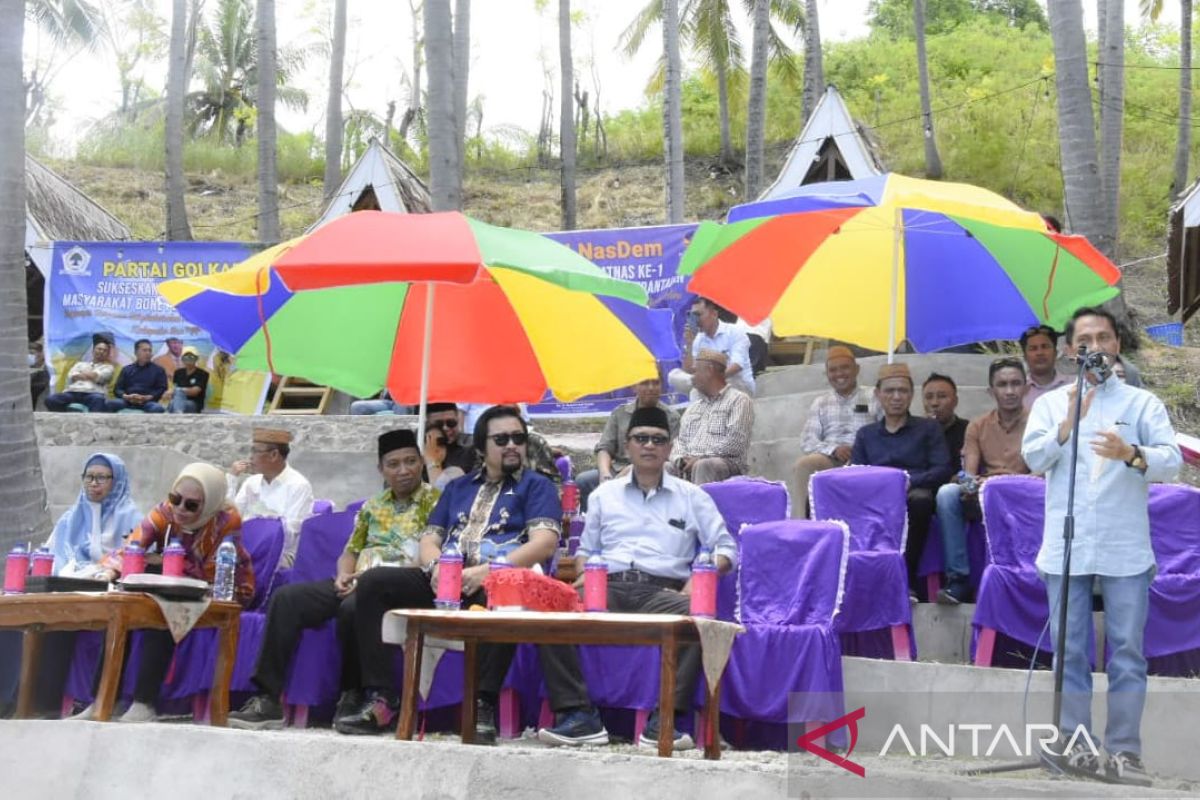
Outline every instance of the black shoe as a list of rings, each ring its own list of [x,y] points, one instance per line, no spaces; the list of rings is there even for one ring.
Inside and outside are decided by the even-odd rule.
[[[335,721],[347,717],[356,715],[361,709],[364,703],[364,696],[362,690],[358,689],[350,689],[342,692],[337,703],[333,719]]]
[[[357,713],[336,720],[334,726],[337,732],[348,735],[376,735],[393,729],[398,715],[398,702],[381,692],[372,692],[365,701]]]
[[[476,702],[476,716],[474,740],[475,744],[488,746],[495,745],[497,737],[496,716],[496,709],[493,703],[479,698]]]
[[[1099,755],[1088,743],[1076,741],[1074,745],[1060,755],[1050,757],[1052,763],[1064,772],[1074,776],[1097,780],[1103,780],[1105,776]]]
[[[283,710],[281,704],[274,698],[266,694],[261,694],[253,697],[244,704],[240,710],[232,712],[228,715],[229,726],[236,729],[247,730],[277,730],[283,728]]]
[[[656,709],[651,715],[638,741],[638,747],[657,749],[660,727],[659,715]],[[696,746],[691,736],[675,728],[673,732],[673,751],[683,751],[692,749]]]
[[[559,746],[604,745],[609,743],[609,737],[598,712],[593,708],[575,710],[559,715],[553,727],[538,729],[537,738],[546,745]]]
[[[1147,787],[1152,786],[1153,782],[1147,773],[1139,755],[1129,752],[1119,752],[1109,755],[1105,765],[1105,777],[1107,781],[1115,783]]]
[[[939,590],[937,597],[937,603],[945,605],[958,605],[962,603],[968,603],[970,600],[970,587],[968,583],[964,581],[950,581],[945,587]]]

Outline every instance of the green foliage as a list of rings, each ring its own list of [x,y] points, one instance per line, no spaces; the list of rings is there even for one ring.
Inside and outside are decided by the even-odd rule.
[[[928,36],[946,33],[961,25],[981,17],[1017,28],[1032,24],[1044,32],[1048,32],[1048,20],[1037,0],[927,0],[925,7],[925,29]],[[914,38],[913,0],[871,0],[868,6],[869,24],[874,31],[886,33],[894,37]]]

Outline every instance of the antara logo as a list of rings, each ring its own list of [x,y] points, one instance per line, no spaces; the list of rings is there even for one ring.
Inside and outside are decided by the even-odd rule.
[[[798,738],[797,746],[861,777],[865,777],[865,768],[847,758],[852,754],[858,739],[858,721],[865,716],[865,707],[861,707],[838,719],[807,732]],[[817,743],[818,739],[842,727],[848,728],[850,737],[849,748],[844,756],[832,752]]]

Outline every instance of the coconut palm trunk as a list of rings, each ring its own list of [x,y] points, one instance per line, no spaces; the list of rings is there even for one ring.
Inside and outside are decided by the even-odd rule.
[[[802,102],[802,126],[808,120],[824,92],[825,88],[818,9],[816,0],[806,0],[804,30],[805,54],[805,66]]]
[[[576,135],[574,120],[574,83],[571,38],[571,0],[559,0],[558,16],[561,83],[560,136],[561,158],[561,195],[562,229],[571,230],[576,227]]]
[[[340,185],[342,177],[341,166],[343,143],[343,119],[341,102],[342,98],[347,16],[347,0],[335,0],[333,10],[333,24],[326,119],[326,136],[324,182],[324,197],[327,202]]]
[[[22,44],[24,29],[24,0],[0,0],[0,18],[7,21],[0,29],[0,100],[7,98],[7,107],[15,112],[0,116],[0,443],[0,508],[4,508],[4,524],[0,529],[0,551],[6,553],[16,542],[40,544],[49,535],[50,525],[30,398],[24,240],[26,215],[24,117],[19,111],[24,103]]]
[[[256,17],[257,77],[258,193],[258,237],[261,242],[275,243],[280,239],[276,145],[275,109],[277,70],[275,0],[258,0]]]
[[[745,192],[748,201],[757,198],[762,186],[763,171],[766,101],[767,48],[770,29],[770,17],[769,0],[754,0],[752,30],[752,48],[746,133]]]
[[[430,175],[430,192],[434,210],[459,210],[462,201],[455,179],[458,148],[455,142],[453,31],[449,0],[426,0],[424,9],[425,59],[427,70],[427,110],[428,152]]]
[[[1114,254],[1118,245],[1119,223],[1120,168],[1123,132],[1124,86],[1124,0],[1105,0],[1105,38],[1100,44],[1101,79],[1100,138],[1101,183],[1103,195],[1105,228],[1111,238],[1110,246]]]
[[[465,137],[468,100],[470,53],[470,0],[456,0],[453,27],[454,81],[455,142],[458,149],[455,177],[460,198],[462,194],[463,174],[466,158],[466,144]]]
[[[919,89],[923,123],[923,134],[925,154],[925,176],[930,179],[940,179],[944,172],[937,147],[931,103],[925,32],[925,0],[914,0],[913,9],[919,80]]]
[[[1172,194],[1177,197],[1190,184],[1189,165],[1192,98],[1192,22],[1193,4],[1192,0],[1181,0],[1180,55],[1180,81],[1179,90],[1180,104],[1177,139],[1173,170]]]
[[[183,123],[185,98],[188,80],[187,64],[188,60],[188,0],[173,0],[169,51],[165,130],[166,234],[171,241],[190,241],[192,237],[186,211],[185,194],[186,187],[183,162],[184,127]]]
[[[682,71],[680,51],[679,0],[663,0],[663,31],[665,62],[664,99],[664,153],[666,169],[666,193],[667,221],[672,224],[683,223],[685,200],[681,95]]]

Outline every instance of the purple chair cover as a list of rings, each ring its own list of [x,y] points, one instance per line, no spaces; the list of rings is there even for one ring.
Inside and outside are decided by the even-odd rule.
[[[329,513],[334,510],[334,505],[332,501],[327,499],[314,499],[311,514],[316,515]]]
[[[1037,573],[1035,562],[1043,537],[1045,497],[1045,482],[1042,478],[1024,475],[1005,475],[991,478],[983,484],[981,502],[990,558],[979,587],[974,617],[971,652],[973,659],[981,629],[990,628],[1031,647],[1036,646],[1041,637],[1041,649],[1052,653],[1053,643],[1049,634],[1041,635],[1048,619],[1049,609],[1045,586]]]
[[[1194,675],[1200,662],[1200,629],[1200,551],[1200,490],[1190,486],[1157,484],[1150,487],[1149,508],[1151,544],[1155,553],[1158,572],[1151,585],[1149,609],[1144,642],[1145,656],[1163,661],[1152,665],[1158,674]]]
[[[969,571],[969,582],[973,590],[977,590],[982,577],[982,573],[988,562],[986,534],[981,521],[973,521],[966,524]],[[931,522],[930,532],[918,566],[918,577],[944,573],[944,554],[939,521],[936,514]]]
[[[365,503],[366,498],[352,501],[346,505],[345,510],[346,512],[357,513]]]
[[[272,517],[261,517],[243,521],[242,528],[243,545],[251,556],[255,583],[255,593],[249,609],[255,609],[262,607],[269,595],[277,570],[284,545],[285,532],[282,520]]]
[[[864,634],[878,632],[869,637],[857,636],[843,637],[843,653],[883,658],[891,649],[891,627],[898,625],[908,625],[911,657],[915,659],[915,640],[911,630],[912,612],[908,597],[907,570],[903,554],[907,531],[907,476],[903,471],[887,467],[853,466],[818,472],[811,477],[810,500],[814,519],[843,521],[848,525],[850,533],[849,556],[843,602],[833,625],[839,634]],[[879,648],[864,642],[865,637],[882,641]]]
[[[741,530],[748,525],[790,518],[790,500],[785,483],[739,476],[724,481],[705,484],[701,487],[712,497],[725,522],[727,528],[740,547]],[[734,571],[720,577],[717,597],[718,619],[732,620],[736,617],[737,595],[737,576]]]

